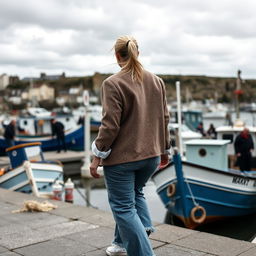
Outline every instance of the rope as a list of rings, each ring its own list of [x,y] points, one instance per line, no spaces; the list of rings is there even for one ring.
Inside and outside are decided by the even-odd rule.
[[[199,206],[199,205],[196,201],[190,186],[186,178],[184,178],[185,181],[189,190],[189,192],[191,196],[193,203],[195,206]]]
[[[27,200],[24,202],[24,206],[21,209],[12,211],[12,213],[30,212],[46,212],[57,208],[57,206],[50,203],[46,201],[42,202],[40,202],[33,200]]]

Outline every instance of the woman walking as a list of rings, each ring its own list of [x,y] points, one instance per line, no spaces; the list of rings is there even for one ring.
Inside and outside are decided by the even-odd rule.
[[[160,162],[160,157],[167,159],[166,151],[170,146],[167,125],[169,121],[169,115],[166,103],[165,86],[163,82],[160,78],[144,69],[138,59],[139,52],[137,42],[133,37],[127,36],[123,36],[118,38],[114,46],[115,54],[118,64],[121,68],[120,72],[116,73],[105,80],[102,85],[102,95],[103,116],[98,135],[92,145],[92,149],[94,156],[90,168],[91,175],[98,179],[97,167],[101,164],[103,165],[105,181],[108,193],[109,202],[116,224],[114,239],[112,245],[106,249],[107,255],[152,256],[154,255],[148,236],[154,231],[143,192],[143,188],[150,177],[157,168]]]

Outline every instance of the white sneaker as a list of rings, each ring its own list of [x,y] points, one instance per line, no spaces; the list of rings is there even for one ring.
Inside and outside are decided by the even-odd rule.
[[[126,249],[119,246],[115,244],[113,244],[106,249],[106,254],[110,256],[126,256],[127,254]]]

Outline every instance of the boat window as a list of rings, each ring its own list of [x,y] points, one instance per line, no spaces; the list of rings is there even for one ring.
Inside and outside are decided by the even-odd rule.
[[[234,138],[233,134],[223,134],[222,137],[223,140],[230,140],[230,143],[234,142],[233,141],[233,136]]]
[[[200,150],[198,151],[200,156],[203,157],[205,157],[207,153],[207,152],[204,148],[200,148],[202,149],[198,149]]]
[[[27,120],[24,120],[23,123],[25,125],[27,125]]]
[[[66,120],[68,123],[70,119],[67,117]]]
[[[29,147],[25,148],[25,152],[27,156],[28,160],[37,161],[41,161],[42,159],[41,160],[41,155],[40,153],[41,151],[39,146],[31,146],[33,147]]]

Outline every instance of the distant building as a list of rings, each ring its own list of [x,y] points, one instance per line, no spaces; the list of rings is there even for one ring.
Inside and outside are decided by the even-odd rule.
[[[1,75],[0,76],[0,90],[4,90],[9,84],[9,76],[7,74],[3,74]]]
[[[56,97],[56,101],[58,105],[62,106],[69,102],[69,91],[67,90],[62,90],[58,91],[58,96]]]
[[[28,94],[28,99],[31,100],[36,100],[37,102],[44,101],[54,101],[55,93],[55,89],[49,86],[45,83],[42,84],[34,84],[32,88],[29,89]]]
[[[40,72],[40,77],[25,77],[21,80],[26,82],[29,81],[55,81],[61,79],[66,78],[65,72],[61,73],[63,74],[57,75],[47,75],[46,73],[42,72],[41,74]]]
[[[15,88],[6,90],[7,96],[7,101],[10,102],[15,105],[21,104],[23,99],[22,100],[22,96],[23,90],[21,89],[13,89]]]
[[[46,80],[48,81],[53,80],[57,80],[65,78],[65,72],[64,72],[60,75],[48,75],[45,73],[41,73],[40,76],[40,80]]]
[[[100,89],[103,81],[109,76],[111,75],[109,74],[102,74],[97,72],[96,71],[92,77],[93,89],[97,96],[98,95],[100,94]]]
[[[24,77],[22,80],[22,81],[27,82],[40,80],[40,78],[36,77]]]
[[[20,80],[18,76],[10,76],[9,79],[9,84],[14,84],[18,82],[20,81],[18,80]]]

